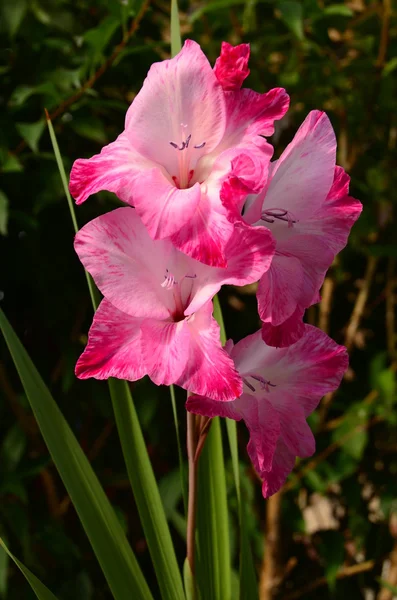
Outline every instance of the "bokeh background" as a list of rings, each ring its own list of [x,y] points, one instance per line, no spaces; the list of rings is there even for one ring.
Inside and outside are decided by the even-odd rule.
[[[197,40],[213,63],[223,41],[251,43],[251,73],[245,85],[263,93],[274,86],[285,86],[291,97],[291,108],[271,139],[278,157],[310,109],[326,110],[338,137],[338,162],[352,175],[351,194],[363,201],[363,214],[353,229],[348,247],[337,257],[324,283],[321,303],[309,311],[306,318],[349,347],[352,363],[338,393],[325,399],[310,421],[317,438],[317,453],[311,460],[300,462],[281,493],[266,502],[261,497],[260,484],[246,456],[247,435],[242,425],[239,430],[240,459],[244,498],[249,507],[249,534],[261,583],[261,600],[321,599],[388,600],[397,596],[397,479],[396,342],[395,306],[397,294],[395,196],[397,185],[397,18],[391,0],[352,0],[347,2],[251,0],[180,1],[182,35]],[[74,253],[72,224],[44,119],[44,107],[51,113],[67,172],[76,158],[92,155],[121,132],[126,109],[138,91],[151,63],[169,57],[169,3],[159,0],[46,0],[2,0],[0,8],[1,45],[0,50],[0,298],[2,307],[40,371],[90,459],[124,527],[149,580],[153,572],[128,481],[105,383],[75,380],[74,364],[85,343],[92,312],[83,271]],[[2,338],[0,342],[0,532],[14,553],[63,600],[99,600],[111,597],[92,551],[41,438]],[[144,380],[133,385],[133,392],[181,562],[185,547],[177,451],[169,392]],[[220,295],[228,336],[236,341],[258,328],[254,286],[223,289]],[[23,576],[0,554],[0,598],[19,600],[33,597]],[[116,207],[119,201],[109,193],[99,193],[77,210],[79,224]],[[234,561],[237,565],[237,507],[230,461],[228,467],[231,542]],[[182,436],[185,430],[184,395],[180,393],[178,406]]]

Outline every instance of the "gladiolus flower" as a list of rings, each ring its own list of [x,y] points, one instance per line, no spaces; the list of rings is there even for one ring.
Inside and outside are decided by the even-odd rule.
[[[212,315],[212,298],[223,284],[243,285],[257,281],[269,266],[274,252],[274,241],[269,231],[263,227],[254,228],[238,224],[225,249],[228,268],[211,267],[193,259],[177,250],[169,240],[152,241],[134,208],[125,207],[99,217],[81,229],[76,236],[75,249],[84,266],[91,274],[105,298],[97,311],[90,331],[88,344],[76,367],[76,375],[81,378],[94,377],[100,379],[115,377],[134,381],[146,374],[158,385],[175,383],[186,389],[219,400],[231,400],[242,393],[242,381],[234,367],[233,361],[220,345],[219,327]]]
[[[348,365],[348,356],[345,348],[338,345],[319,329],[305,324],[303,335],[297,343],[286,348],[269,347],[264,342],[260,331],[242,340],[235,346],[229,341],[226,347],[244,383],[243,394],[235,401],[223,403],[195,395],[188,397],[186,408],[191,412],[211,417],[219,416],[231,418],[237,421],[244,420],[251,434],[247,449],[253,465],[263,481],[262,492],[265,498],[277,492],[281,487],[294,466],[296,457],[309,457],[316,451],[314,437],[306,421],[307,416],[314,411],[323,395],[336,389]]]
[[[227,263],[225,249],[234,230],[228,211],[220,199],[221,188],[231,175],[242,179],[248,193],[258,193],[266,180],[268,166],[273,150],[263,137],[271,135],[274,130],[274,121],[282,117],[288,108],[289,99],[285,91],[278,88],[262,95],[249,90],[226,91],[218,79],[221,66],[214,71],[197,43],[188,40],[176,58],[152,65],[142,88],[127,112],[124,130],[116,141],[104,147],[100,153],[89,159],[80,159],[75,162],[71,173],[70,190],[79,205],[90,195],[104,189],[113,192],[123,201],[134,206],[153,240],[169,239],[175,247],[192,257],[209,265],[225,267]],[[237,72],[241,62],[238,51],[235,56]]]
[[[302,317],[305,309],[319,301],[319,293],[326,271],[331,265],[336,254],[345,246],[351,228],[361,213],[362,205],[348,194],[349,178],[342,168],[335,165],[336,155],[336,140],[329,118],[321,111],[312,111],[305,120],[292,141],[277,161],[271,163],[268,180],[262,191],[256,196],[249,196],[243,210],[243,218],[240,214],[246,195],[245,189],[239,197],[239,190],[244,187],[241,182],[231,180],[223,187],[222,196],[225,203],[231,210],[234,204],[235,218],[254,225],[265,225],[271,230],[276,242],[276,252],[271,267],[261,279],[258,289],[258,307],[263,326],[262,332],[265,341],[270,345],[282,347],[297,341],[304,331]]]

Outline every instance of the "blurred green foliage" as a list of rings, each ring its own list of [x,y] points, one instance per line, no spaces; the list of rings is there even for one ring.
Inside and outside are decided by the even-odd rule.
[[[278,126],[272,140],[278,156],[310,109],[326,109],[338,134],[338,161],[352,176],[351,192],[363,202],[364,210],[351,235],[350,242],[330,270],[321,305],[308,311],[308,321],[325,326],[336,340],[343,344],[355,305],[358,317],[357,326],[350,329],[351,367],[337,395],[322,404],[310,422],[318,440],[315,459],[298,464],[281,497],[281,523],[268,523],[276,532],[275,574],[272,583],[274,598],[346,598],[361,600],[396,590],[388,555],[397,544],[397,451],[395,299],[397,287],[395,228],[395,191],[397,187],[397,16],[390,0],[331,2],[320,0],[186,0],[180,2],[182,36],[197,40],[213,63],[223,41],[251,43],[251,73],[246,85],[262,92],[276,86],[286,87],[291,96],[291,110]],[[73,250],[73,229],[44,119],[44,107],[55,116],[54,123],[67,171],[77,157],[90,156],[116,137],[122,129],[126,109],[141,86],[150,64],[169,56],[170,3],[156,0],[144,5],[142,19],[136,32],[129,38],[131,24],[143,7],[139,0],[2,0],[0,11],[1,48],[0,53],[0,242],[1,262],[0,299],[7,315],[58,402],[99,476],[149,580],[152,572],[148,552],[129,487],[105,383],[75,380],[73,366],[84,345],[92,314],[84,275]],[[106,584],[37,429],[2,339],[0,343],[0,532],[13,552],[62,599],[110,599]],[[167,390],[153,386],[146,379],[134,385],[134,396],[182,565],[185,529],[172,412]],[[247,506],[246,523],[258,570],[262,574],[266,504],[245,453],[246,431],[239,429],[242,493]],[[220,293],[228,335],[237,340],[259,327],[253,290],[228,288]],[[0,599],[17,600],[33,597],[24,578],[0,550]],[[80,224],[118,205],[116,197],[102,192],[76,211]],[[228,471],[231,546],[235,560],[238,554],[236,530],[238,514],[231,462]],[[183,394],[177,393],[178,409],[184,436]],[[125,44],[110,65],[106,62],[124,38]],[[355,303],[366,288],[369,294],[359,311]]]

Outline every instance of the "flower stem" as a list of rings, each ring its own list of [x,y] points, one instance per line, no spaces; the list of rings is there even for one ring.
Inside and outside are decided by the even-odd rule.
[[[187,526],[187,557],[193,577],[195,573],[195,539],[196,517],[197,483],[197,462],[196,458],[197,436],[197,430],[196,417],[193,413],[187,412],[187,449],[188,457],[189,479],[188,507]]]

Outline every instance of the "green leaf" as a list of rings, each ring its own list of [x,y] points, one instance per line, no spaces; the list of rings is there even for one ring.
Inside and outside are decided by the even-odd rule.
[[[116,600],[129,600],[133,597],[144,600],[152,598],[151,594],[138,564],[112,508],[89,462],[23,346],[0,308],[0,327],[19,374],[26,394],[44,439],[101,566],[113,595]]]
[[[318,546],[325,565],[325,575],[331,591],[335,590],[336,579],[339,569],[343,562],[345,553],[344,544],[344,538],[341,532],[335,531],[325,531],[321,533],[322,543]]]
[[[397,67],[397,57],[393,57],[390,61],[388,61],[384,67],[382,72],[382,76],[386,77],[394,71]]]
[[[333,4],[333,5],[326,6],[322,12],[323,15],[328,16],[337,16],[350,17],[354,16],[354,13],[351,8],[343,4]]]
[[[47,126],[48,126],[50,137],[53,149],[65,194],[67,199],[70,213],[75,233],[78,231],[78,226],[74,208],[74,204],[71,196],[69,190],[67,178],[63,162],[53,126],[47,111],[46,112]],[[90,275],[85,270],[85,274],[90,295],[94,310],[97,308],[100,300],[100,295]]]
[[[185,515],[187,514],[187,508],[188,504],[187,491],[188,486],[185,467],[180,439],[179,430],[178,416],[177,411],[175,393],[175,387],[171,383],[170,388],[171,401],[173,413],[174,423],[176,434],[178,450],[178,454],[179,470],[180,480],[182,491]]]
[[[171,0],[171,55],[174,56],[180,52],[182,46],[179,17],[179,12],[177,0]]]
[[[27,442],[25,433],[21,428],[18,423],[15,423],[7,433],[3,440],[0,457],[3,468],[9,472],[14,471],[23,456]]]
[[[45,123],[42,119],[34,123],[16,123],[16,127],[19,133],[24,140],[34,153],[38,153],[38,143],[43,132],[45,127]]]
[[[228,514],[225,471],[221,431],[219,417],[212,419],[210,430],[199,461],[198,472],[197,525],[198,559],[198,575],[197,580],[202,597],[206,600],[231,600],[231,573]]]
[[[301,3],[297,1],[291,0],[283,0],[277,3],[277,8],[280,13],[281,18],[293,34],[301,41],[304,39],[303,20],[303,7]]]
[[[175,553],[162,502],[132,398],[127,382],[111,378],[108,382],[111,395],[116,422],[129,478],[156,573],[163,600],[184,600],[184,594],[182,581],[176,558]]]
[[[107,137],[102,120],[96,117],[92,116],[87,116],[83,118],[77,118],[73,119],[70,123],[70,127],[80,136],[98,143],[102,145],[106,144],[108,140]]]
[[[0,545],[1,547],[13,561],[23,574],[30,585],[35,594],[39,600],[57,600],[56,596],[25,566],[9,551],[4,541],[0,537]]]
[[[5,598],[7,591],[8,576],[9,562],[9,556],[7,552],[0,546],[0,597]]]
[[[183,571],[185,592],[186,600],[195,600],[196,596],[194,586],[194,578],[190,566],[188,559],[186,558],[184,562]]]
[[[7,197],[0,189],[0,234],[6,236],[8,229],[8,210],[9,202]]]
[[[18,30],[26,13],[28,6],[27,0],[2,0],[1,7],[1,20],[5,25],[10,37],[14,37]]]
[[[23,166],[15,155],[4,150],[0,148],[0,156],[1,170],[3,173],[8,172],[19,172],[23,171]]]

